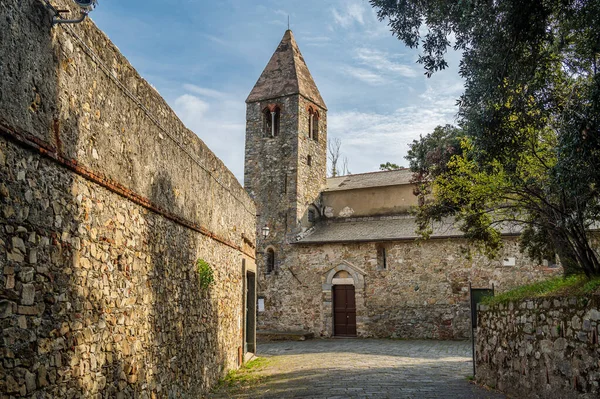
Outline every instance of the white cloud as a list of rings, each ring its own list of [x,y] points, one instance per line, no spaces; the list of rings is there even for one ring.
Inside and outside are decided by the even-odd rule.
[[[182,86],[188,92],[176,98],[173,104],[173,108],[185,125],[200,137],[215,155],[221,159],[234,174],[241,183],[243,182],[244,145],[245,129],[245,104],[242,95],[221,92],[192,85],[186,84]]]
[[[408,150],[408,145],[421,134],[425,135],[433,130],[435,126],[450,123],[455,123],[457,109],[455,102],[458,95],[454,86],[443,87],[438,93],[430,86],[420,96],[416,96],[411,105],[400,108],[390,113],[350,111],[330,113],[328,120],[329,137],[339,137],[342,141],[342,154],[348,157],[350,170],[354,173],[359,173],[377,170],[380,164],[388,161],[403,165],[408,165],[404,158]]]
[[[190,84],[184,84],[183,86],[186,91],[201,95],[207,97],[217,99],[222,99],[226,98],[229,94],[215,90],[204,88],[196,85]]]
[[[222,46],[230,46],[231,43],[221,38],[214,35],[206,34],[202,35],[204,36],[211,41],[216,43]]]
[[[370,85],[377,86],[394,82],[398,82],[403,78],[414,78],[421,75],[414,66],[403,64],[392,60],[393,56],[386,52],[364,48],[360,48],[355,50],[354,60],[361,66],[345,65],[338,68],[347,75],[360,80]]]
[[[202,119],[204,115],[209,109],[209,104],[197,97],[187,94],[178,97],[175,101],[175,106],[178,114],[182,120],[194,118],[195,119]]]
[[[368,65],[373,68],[382,71],[405,77],[415,77],[419,75],[413,66],[405,65],[392,61],[389,54],[384,52],[365,48],[359,48],[356,52],[356,59],[364,65]]]
[[[336,8],[332,9],[332,14],[335,22],[342,27],[347,28],[355,22],[361,25],[365,24],[364,17],[365,9],[363,4],[355,2],[349,2],[346,6],[344,10],[340,12]]]
[[[349,66],[344,66],[342,70],[347,74],[364,82],[373,85],[381,85],[387,82],[385,78],[375,72],[371,71],[367,69]]]
[[[302,38],[302,44],[307,46],[320,47],[326,46],[330,44],[331,42],[331,37],[325,36],[315,36],[303,35]]]

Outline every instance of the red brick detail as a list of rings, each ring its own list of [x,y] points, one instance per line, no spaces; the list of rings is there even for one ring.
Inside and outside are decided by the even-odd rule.
[[[275,108],[279,108],[280,112],[282,111],[282,105],[277,103],[273,103],[275,104],[269,104],[263,109],[263,113],[266,110],[270,110],[268,111],[273,112],[277,109]]]
[[[148,199],[127,188],[119,183],[115,182],[101,174],[79,165],[75,159],[68,159],[61,156],[52,145],[28,133],[22,132],[18,132],[0,124],[0,134],[21,146],[35,151],[44,156],[67,168],[88,180],[101,186],[149,210],[192,230],[196,231],[220,243],[238,251],[255,260],[255,253],[246,251],[240,246],[223,237],[212,232],[203,226],[180,217],[158,206]],[[254,248],[250,240],[242,235],[241,239],[247,244]]]

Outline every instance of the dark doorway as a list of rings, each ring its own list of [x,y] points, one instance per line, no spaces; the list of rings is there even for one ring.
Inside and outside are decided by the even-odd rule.
[[[245,352],[256,353],[256,302],[257,301],[256,294],[256,284],[255,273],[248,271],[246,273],[246,315],[245,338]]]
[[[355,287],[352,285],[335,285],[333,288],[334,323],[334,335],[337,336],[356,337],[356,314]]]

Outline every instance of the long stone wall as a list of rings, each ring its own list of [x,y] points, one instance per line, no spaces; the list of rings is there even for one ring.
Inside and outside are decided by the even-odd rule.
[[[481,304],[478,313],[479,323],[476,348],[476,380],[519,398],[596,398],[600,396],[600,350],[598,344],[598,336],[600,332],[600,296],[575,298],[553,298],[529,300],[489,306]]]
[[[423,241],[403,241],[380,243],[321,244],[315,245],[293,244],[287,253],[285,264],[275,273],[263,277],[269,283],[262,286],[266,310],[258,314],[259,328],[266,330],[307,330],[318,336],[329,336],[333,334],[332,317],[332,289],[330,277],[338,271],[346,271],[350,276],[356,291],[357,334],[363,337],[383,337],[430,339],[465,339],[469,337],[469,281],[476,288],[491,288],[493,284],[498,293],[525,283],[544,279],[561,272],[535,263],[520,253],[516,238],[506,237],[503,252],[499,258],[491,261],[484,255],[473,253],[471,259],[465,256],[466,239],[434,239]],[[384,245],[387,253],[387,270],[379,269],[377,263],[377,245]],[[515,266],[503,266],[504,257],[515,257]]]
[[[3,332],[0,347],[0,392],[11,397],[199,397],[228,370],[238,366],[239,351],[243,346],[244,311],[242,262],[247,270],[254,271],[255,207],[235,178],[194,133],[186,129],[156,91],[144,81],[110,41],[90,20],[78,26],[50,26],[50,17],[40,0],[10,0],[0,3],[0,112],[0,324]],[[202,290],[196,268],[198,258],[207,261],[215,271],[215,283],[207,290]],[[54,2],[59,9],[71,8],[73,3],[61,0]]]

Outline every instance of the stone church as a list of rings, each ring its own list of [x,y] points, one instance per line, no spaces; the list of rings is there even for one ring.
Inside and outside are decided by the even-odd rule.
[[[467,243],[452,223],[436,225],[431,240],[420,240],[415,233],[415,222],[409,211],[417,202],[410,180],[411,172],[407,169],[327,178],[327,107],[310,73],[292,33],[288,29],[247,99],[247,124],[245,150],[245,188],[256,203],[258,218],[257,266],[258,270],[258,330],[305,331],[321,337],[339,336],[457,339],[469,337],[469,284],[476,288],[492,288],[501,291],[560,273],[559,269],[535,263],[518,251],[518,235],[510,231],[504,232],[504,248],[500,258],[493,260],[477,253],[466,256]]]

